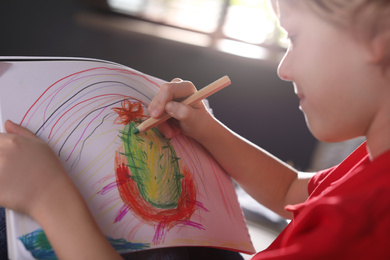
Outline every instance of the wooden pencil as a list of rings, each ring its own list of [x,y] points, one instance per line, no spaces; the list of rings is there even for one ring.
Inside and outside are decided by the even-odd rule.
[[[224,76],[219,79],[215,81],[203,88],[188,97],[180,103],[191,106],[200,101],[206,98],[222,89],[231,84],[230,78],[228,76]],[[139,125],[138,126],[133,133],[135,134],[146,131],[156,126],[169,119],[171,116],[166,113],[164,113],[161,117],[157,118],[150,118],[146,120]]]

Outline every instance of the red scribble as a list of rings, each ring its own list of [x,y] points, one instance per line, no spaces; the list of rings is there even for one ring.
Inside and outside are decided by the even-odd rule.
[[[98,95],[87,99],[77,103],[70,108],[65,111],[55,122],[51,128],[48,138],[50,139],[53,131],[57,124],[61,121],[63,117],[78,106],[79,106],[84,103],[91,104],[102,100],[102,98],[111,97],[118,97],[129,98],[131,97],[121,95],[119,94],[105,94],[101,95]],[[137,100],[139,99],[131,98],[136,100],[140,103],[143,101]]]
[[[162,240],[166,231],[167,231],[179,223],[184,223],[185,221],[190,219],[195,210],[197,205],[196,196],[197,192],[190,171],[184,166],[183,173],[184,176],[181,180],[181,197],[179,198],[177,207],[173,209],[159,209],[154,207],[145,200],[140,194],[136,183],[132,178],[129,168],[125,163],[121,162],[121,155],[117,153],[116,160],[117,164],[116,169],[116,182],[119,193],[125,205],[137,216],[143,220],[141,221],[151,224],[157,224],[157,227],[154,241],[158,242]],[[117,217],[121,219],[120,212]]]
[[[81,75],[88,72],[95,71],[104,70],[117,72],[131,75],[135,75],[141,77],[150,83],[158,87],[159,89],[159,84],[155,82],[150,79],[146,76],[136,72],[131,71],[131,70],[115,68],[103,67],[95,67],[89,69],[83,70],[69,75],[58,80],[48,87],[38,98],[31,106],[27,111],[23,117],[20,123],[20,125],[22,125],[27,116],[31,111],[46,94],[47,92],[62,81],[72,77]]]
[[[125,100],[121,102],[121,108],[113,108],[113,109],[119,116],[115,119],[114,123],[126,125],[134,121],[141,121],[147,118],[148,117],[144,115],[144,111],[141,102],[135,102],[133,103],[128,100]]]

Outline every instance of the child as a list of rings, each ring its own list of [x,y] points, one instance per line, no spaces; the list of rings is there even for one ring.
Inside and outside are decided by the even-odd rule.
[[[273,0],[272,4],[280,17],[280,23],[288,33],[291,44],[277,72],[282,79],[294,82],[294,89],[300,100],[300,108],[305,115],[309,129],[320,140],[328,142],[340,141],[364,135],[367,141],[340,165],[318,173],[311,178],[302,176],[295,170],[232,132],[210,115],[201,102],[194,107],[185,106],[173,101],[187,96],[196,91],[190,82],[177,79],[162,86],[160,91],[150,104],[148,111],[152,117],[159,117],[165,110],[175,119],[158,127],[169,138],[181,132],[200,142],[229,174],[259,202],[292,221],[268,249],[256,255],[253,259],[388,259],[390,255],[387,244],[390,239],[390,120],[390,69],[387,65],[390,61],[390,0]],[[57,158],[47,146],[27,130],[7,121],[6,126],[7,134],[0,134],[0,205],[28,214],[37,220],[43,227],[58,256],[64,259],[114,259],[118,257],[98,229],[76,189],[65,173]]]
[[[170,84],[164,85],[147,110],[151,116],[158,117],[165,111],[178,120],[172,125],[161,125],[160,130],[168,137],[172,137],[180,131],[200,142],[216,159],[225,170],[250,194],[261,203],[283,216],[289,218],[293,217],[292,221],[268,249],[256,255],[253,259],[390,259],[390,251],[387,244],[390,238],[390,69],[387,65],[390,61],[390,1],[386,0],[305,0],[281,0],[272,2],[279,15],[281,25],[287,32],[291,42],[286,54],[279,67],[278,73],[281,78],[294,83],[294,90],[300,100],[300,108],[303,112],[310,130],[317,139],[327,142],[336,142],[364,135],[367,141],[339,166],[319,172],[312,178],[302,177],[294,170],[252,144],[235,135],[209,114],[201,103],[193,108],[171,101],[187,96],[196,90],[191,84],[177,79]]]

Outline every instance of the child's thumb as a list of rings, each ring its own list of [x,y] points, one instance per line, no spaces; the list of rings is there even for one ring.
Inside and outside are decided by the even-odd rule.
[[[36,137],[34,133],[33,133],[29,130],[9,120],[8,119],[5,123],[5,129],[7,133],[14,134],[26,137]]]

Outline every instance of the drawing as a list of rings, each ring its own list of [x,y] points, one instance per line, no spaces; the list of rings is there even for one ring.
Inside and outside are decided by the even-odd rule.
[[[254,252],[250,241],[232,182],[219,165],[200,144],[182,135],[167,140],[156,128],[143,133],[132,134],[139,123],[148,118],[146,111],[147,106],[158,91],[163,81],[119,65],[90,61],[46,61],[41,63],[17,62],[0,78],[1,88],[0,104],[8,109],[2,109],[2,117],[16,121],[32,131],[56,152],[72,180],[84,198],[99,227],[116,250],[122,253],[138,250],[178,246],[205,246],[231,249],[244,252]],[[55,257],[45,235],[39,224],[16,212],[10,225],[12,240],[19,240],[15,252],[30,253],[37,259]],[[1,87],[13,84],[13,88]],[[17,105],[11,100],[20,100]]]
[[[96,140],[106,139],[107,145],[101,145],[103,152],[97,154],[97,158],[92,159],[93,164],[103,158],[114,161],[113,169],[102,175],[105,185],[97,188],[90,197],[107,196],[107,202],[112,200],[111,194],[119,194],[123,204],[117,209],[111,225],[119,224],[126,214],[130,213],[139,219],[139,225],[150,225],[156,230],[151,241],[128,246],[125,250],[144,248],[153,244],[157,245],[164,241],[166,233],[173,227],[177,225],[203,229],[202,224],[190,219],[196,210],[209,211],[196,198],[198,192],[188,166],[179,163],[180,159],[177,155],[171,141],[165,138],[156,128],[136,135],[132,133],[139,123],[148,118],[143,109],[154,94],[150,89],[150,93],[140,92],[138,88],[123,82],[130,80],[139,84],[152,83],[149,79],[126,70],[104,68],[100,67],[76,73],[61,79],[49,87],[34,103],[26,114],[21,123],[27,126],[37,121],[35,117],[40,116],[39,125],[35,126],[35,134],[48,141],[68,168],[74,174],[73,179],[78,186],[83,186],[93,174],[87,173],[94,165],[78,170],[82,157],[86,157]],[[35,244],[33,238],[39,239],[42,235],[42,230],[37,230],[20,238],[24,243]],[[113,205],[107,204],[100,207],[97,214],[104,214],[105,208]],[[132,96],[124,94],[129,92],[127,87],[138,95]],[[92,186],[101,185],[96,180]],[[116,80],[106,80],[112,76]],[[103,75],[105,80],[99,80]],[[40,250],[48,247],[44,245]]]
[[[32,256],[36,259],[46,259],[44,260],[53,259],[58,259],[48,240],[43,230],[42,229],[38,229],[30,233],[24,235],[19,238],[25,246],[27,250],[31,252]],[[137,243],[132,243],[127,241],[123,239],[114,239],[107,237],[108,240],[115,250],[120,253],[149,248],[149,244]]]
[[[190,222],[190,218],[195,210],[196,205],[201,206],[201,203],[196,201],[196,191],[190,171],[185,167],[182,174],[180,169],[177,156],[174,149],[169,140],[165,139],[158,129],[154,128],[144,133],[132,134],[137,127],[146,117],[143,112],[142,103],[132,103],[128,100],[122,101],[122,108],[116,108],[112,109],[120,116],[113,122],[119,122],[125,126],[123,131],[121,131],[121,139],[124,145],[118,149],[115,159],[116,171],[116,186],[124,203],[114,221],[119,222],[130,209],[137,216],[147,223],[153,224],[157,224],[156,231],[153,242],[157,244],[163,239],[166,231],[179,223],[186,224],[197,225],[198,228],[202,228],[201,224]],[[112,189],[115,185],[110,184],[105,187],[99,193],[104,194],[108,189]]]

